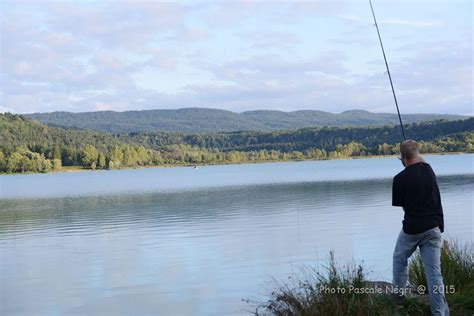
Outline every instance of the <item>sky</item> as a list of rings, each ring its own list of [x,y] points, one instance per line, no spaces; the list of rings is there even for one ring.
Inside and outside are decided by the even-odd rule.
[[[368,0],[257,1],[183,1],[163,2],[148,0],[80,1],[0,0],[1,23],[0,96],[0,112],[26,113],[62,111],[78,112],[110,110],[117,111],[195,107],[217,108],[238,112],[261,109],[288,111],[312,109],[337,113],[352,109],[395,113],[395,107]],[[443,113],[473,115],[473,2],[469,0],[397,0],[372,0],[400,107],[401,113]]]

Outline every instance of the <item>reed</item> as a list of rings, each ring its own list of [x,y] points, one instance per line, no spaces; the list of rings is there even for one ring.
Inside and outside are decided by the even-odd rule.
[[[427,295],[409,295],[403,298],[389,290],[391,284],[384,282],[370,281],[362,264],[352,261],[347,264],[341,265],[336,261],[334,252],[330,252],[325,264],[316,268],[306,269],[301,276],[293,276],[284,283],[274,282],[271,292],[265,301],[252,302],[255,315],[329,315],[431,315]],[[472,245],[461,245],[454,241],[444,243],[441,256],[443,274],[446,285],[454,285],[455,292],[446,294],[452,315],[471,315],[474,311],[474,265]],[[409,265],[410,286],[427,285],[420,255],[416,253]]]

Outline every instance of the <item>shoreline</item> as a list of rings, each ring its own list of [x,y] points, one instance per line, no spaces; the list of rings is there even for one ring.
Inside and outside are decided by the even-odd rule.
[[[302,162],[317,161],[327,161],[344,160],[365,159],[388,158],[395,158],[399,155],[369,155],[367,156],[357,156],[344,158],[322,159],[311,159],[289,160],[279,160],[257,161],[228,162],[216,163],[194,164],[172,164],[139,166],[108,169],[97,169],[85,168],[78,166],[67,166],[63,167],[59,170],[52,170],[48,172],[28,172],[6,173],[0,172],[0,176],[30,175],[33,174],[62,173],[75,173],[91,171],[102,171],[125,170],[160,168],[190,168],[195,166],[200,167],[212,166],[233,165],[251,164],[270,163]],[[439,156],[450,155],[473,154],[468,152],[445,152],[441,153],[427,153],[421,155],[423,156]]]

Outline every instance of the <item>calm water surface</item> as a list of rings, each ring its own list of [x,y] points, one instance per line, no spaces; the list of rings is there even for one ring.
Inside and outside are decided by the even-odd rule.
[[[77,314],[100,315],[108,314],[143,315],[246,315],[253,307],[241,299],[262,299],[270,290],[272,278],[283,281],[292,275],[299,275],[303,266],[313,267],[325,260],[330,249],[335,250],[338,258],[343,261],[353,258],[364,263],[373,279],[389,280],[391,271],[391,253],[401,225],[402,211],[391,206],[391,177],[402,168],[396,158],[202,167],[198,169],[180,168],[0,176],[0,314]],[[473,155],[426,156],[437,173],[445,211],[446,235],[468,243],[473,241],[473,196],[474,182]]]

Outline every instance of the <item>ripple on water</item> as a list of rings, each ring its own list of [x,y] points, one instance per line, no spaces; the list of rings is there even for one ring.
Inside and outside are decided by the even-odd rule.
[[[181,299],[197,306],[210,307],[219,313],[246,307],[239,299],[260,295],[262,287],[272,276],[281,281],[304,264],[310,266],[325,259],[329,250],[335,250],[338,257],[363,260],[378,279],[389,279],[391,251],[401,223],[402,213],[400,209],[391,207],[391,179],[237,186],[172,193],[160,192],[141,194],[20,200],[0,200],[0,248],[3,272],[0,276],[1,287],[8,288],[5,310],[13,310],[18,302],[32,302],[24,308],[26,313],[67,314],[73,304],[84,314],[98,314],[101,308],[126,297],[144,296],[154,298],[155,311],[165,311],[164,303],[156,297],[165,296],[167,302]],[[463,240],[472,240],[472,193],[474,186],[474,176],[439,177],[448,230]],[[146,300],[126,300],[127,308],[138,313],[146,311],[149,306]],[[220,302],[219,307],[212,302]]]

